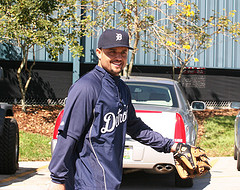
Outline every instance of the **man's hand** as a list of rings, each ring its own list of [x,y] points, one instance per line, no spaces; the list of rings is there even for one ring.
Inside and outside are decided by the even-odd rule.
[[[178,143],[174,143],[172,147],[171,148],[171,152],[175,152],[176,150],[176,148]]]
[[[65,184],[58,184],[51,181],[48,187],[48,190],[67,190],[65,188]]]
[[[176,149],[174,153],[175,166],[177,170],[179,175],[182,179],[191,178],[204,175],[205,174],[210,170],[211,166],[208,161],[209,158],[207,156],[204,150],[199,147],[195,147],[187,144],[182,143],[178,143]]]

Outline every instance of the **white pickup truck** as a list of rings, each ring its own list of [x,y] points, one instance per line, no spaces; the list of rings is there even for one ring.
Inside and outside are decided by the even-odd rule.
[[[19,150],[19,130],[17,122],[14,118],[12,106],[11,104],[5,103],[0,102],[0,174],[14,174],[18,168]],[[3,70],[0,66],[0,83],[3,79],[4,80],[3,74]]]

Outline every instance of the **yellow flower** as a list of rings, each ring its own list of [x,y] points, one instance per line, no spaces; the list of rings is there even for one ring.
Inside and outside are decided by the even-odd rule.
[[[190,11],[191,10],[191,6],[189,5],[184,5],[186,11]]]
[[[191,48],[190,45],[183,45],[183,48],[189,50]]]
[[[235,14],[234,12],[230,12],[229,14],[232,18],[233,16],[234,18]]]
[[[187,17],[194,16],[195,12],[194,14],[194,11],[191,11],[191,6],[189,5],[184,5],[183,11],[183,15],[184,13]]]
[[[177,2],[174,0],[167,0],[167,4],[170,6],[171,6]]]
[[[170,46],[176,45],[175,44],[175,42],[167,41],[167,45]]]
[[[191,17],[189,16],[194,16],[195,12],[194,14],[194,11],[188,11],[186,14],[186,16]]]
[[[194,58],[194,62],[199,62],[199,59],[198,58]]]
[[[129,14],[131,14],[133,12],[127,8],[127,9],[124,10]]]

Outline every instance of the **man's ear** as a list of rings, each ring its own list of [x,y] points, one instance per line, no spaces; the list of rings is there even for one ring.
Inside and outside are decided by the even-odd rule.
[[[98,48],[96,50],[96,54],[99,60],[101,59],[101,54],[102,50]]]

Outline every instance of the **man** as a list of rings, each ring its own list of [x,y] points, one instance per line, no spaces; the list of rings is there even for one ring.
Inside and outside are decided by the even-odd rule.
[[[136,140],[151,147],[160,152],[172,152],[176,150],[176,144],[171,139],[165,138],[160,134],[155,132],[138,118],[136,117],[134,108],[131,102],[130,91],[124,82],[120,79],[119,75],[126,65],[129,49],[133,49],[129,45],[129,38],[127,33],[120,30],[113,29],[107,30],[100,36],[96,53],[99,59],[98,65],[91,71],[80,79],[70,88],[62,120],[59,129],[58,141],[49,166],[51,174],[52,181],[48,188],[51,190],[55,189],[96,190],[114,190],[119,189],[122,177],[122,163],[125,139],[126,133]]]

